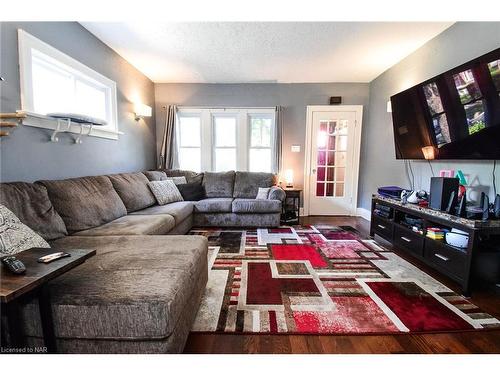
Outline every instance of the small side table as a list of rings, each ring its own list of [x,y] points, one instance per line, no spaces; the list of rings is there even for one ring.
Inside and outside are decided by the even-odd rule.
[[[299,223],[300,203],[301,189],[284,189],[286,194],[284,202],[282,208],[281,223],[285,225],[298,225]]]
[[[48,282],[83,263],[97,252],[93,249],[81,249],[61,250],[53,248],[33,248],[13,255],[26,265],[26,272],[21,275],[12,274],[2,263],[0,267],[0,299],[2,311],[5,311],[10,341],[11,347],[20,348],[24,347],[24,339],[20,316],[21,312],[20,307],[21,302],[29,296],[38,297],[44,344],[50,354],[56,352],[56,341],[53,324],[49,291],[47,286]],[[37,262],[37,258],[59,251],[64,251],[72,255],[46,264]],[[2,334],[2,346],[6,345]]]

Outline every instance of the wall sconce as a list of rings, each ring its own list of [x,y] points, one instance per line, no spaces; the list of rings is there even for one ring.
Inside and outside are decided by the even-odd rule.
[[[286,171],[285,169],[284,177],[286,184],[286,188],[293,188],[293,170],[291,169],[287,169]]]
[[[136,121],[140,121],[139,120],[144,118],[145,117],[151,117],[152,115],[152,108],[149,106],[141,103],[137,103],[134,105],[135,119]]]
[[[428,160],[434,160],[435,158],[435,150],[434,146],[425,146],[427,147],[422,147],[422,151],[425,159]]]
[[[392,113],[392,104],[390,100],[388,101],[387,102],[386,107],[387,113]]]

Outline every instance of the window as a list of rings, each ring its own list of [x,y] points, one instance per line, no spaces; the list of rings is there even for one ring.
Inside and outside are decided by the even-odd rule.
[[[231,108],[225,109],[180,107],[177,114],[177,128],[176,132],[179,168],[197,171],[219,171],[238,170],[258,172],[273,172],[275,141],[275,108]]]
[[[76,113],[105,120],[108,124],[98,129],[99,135],[115,139],[118,131],[116,109],[116,83],[111,80],[22,30],[19,30],[19,45],[22,110],[30,114],[41,117],[52,112]],[[53,126],[41,126],[52,128]],[[104,133],[113,134],[108,136]]]
[[[234,170],[236,169],[237,161],[237,117],[233,115],[226,116],[222,115],[213,115],[213,122],[214,146],[214,166],[212,169],[217,172],[223,171]]]
[[[180,168],[199,172],[201,169],[201,121],[199,116],[187,114],[179,117],[178,135],[179,147],[179,156]]]
[[[274,125],[273,127],[274,120],[272,116],[268,115],[250,115],[249,119],[250,125],[250,137],[249,160],[249,171],[254,172],[271,172],[272,166],[272,150],[273,142],[272,144]]]

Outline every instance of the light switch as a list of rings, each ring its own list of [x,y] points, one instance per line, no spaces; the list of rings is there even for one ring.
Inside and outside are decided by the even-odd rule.
[[[300,145],[292,145],[291,148],[291,152],[298,153],[300,152]]]

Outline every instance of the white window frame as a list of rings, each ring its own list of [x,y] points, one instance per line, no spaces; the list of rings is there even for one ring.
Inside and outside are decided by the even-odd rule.
[[[271,172],[277,173],[280,171],[273,171],[274,164],[272,159],[274,152],[274,147],[276,147],[276,129],[277,123],[276,125],[275,111],[271,114],[268,112],[261,112],[257,113],[249,113],[247,117],[248,121],[247,130],[247,146],[248,150],[247,154],[249,159],[251,149],[269,149],[271,156],[271,164],[270,168]],[[271,136],[270,143],[270,147],[256,146],[252,147],[251,142],[251,123],[252,117],[258,117],[271,119],[272,122],[274,122],[275,126],[272,126],[270,136]],[[248,159],[247,166],[247,170],[250,170],[250,162]]]
[[[237,157],[236,170],[245,171],[249,171],[250,133],[250,125],[251,117],[262,116],[270,118],[275,125],[272,129],[271,136],[271,157],[273,154],[273,150],[276,145],[276,116],[274,107],[199,107],[184,106],[178,107],[176,124],[179,124],[178,117],[185,116],[199,116],[201,123],[201,171],[215,171],[215,144],[214,117],[219,116],[234,116],[237,118],[236,141]],[[270,166],[273,173],[278,173],[278,171],[273,171],[273,165]],[[179,134],[178,128],[175,134]],[[179,149],[178,143],[176,148]]]
[[[211,147],[212,155],[212,171],[216,171],[215,167],[217,162],[216,157],[216,149],[235,149],[236,155],[236,166],[241,164],[240,157],[241,159],[241,152],[240,154],[241,146],[239,145],[240,133],[241,133],[239,117],[239,111],[225,111],[223,112],[211,112],[211,117],[210,121],[211,125],[212,149]],[[217,146],[216,141],[216,126],[215,121],[216,117],[221,118],[235,118],[235,141],[234,146]]]
[[[57,120],[35,112],[34,105],[32,78],[32,68],[33,50],[45,55],[54,60],[54,65],[66,71],[80,80],[104,91],[106,99],[107,125],[102,127],[93,127],[89,135],[99,137],[117,140],[119,134],[123,134],[118,129],[116,83],[112,80],[99,73],[37,38],[28,33],[22,29],[18,29],[19,66],[20,74],[21,110],[28,116],[23,121],[23,125],[49,129],[53,130],[57,129]],[[68,131],[77,134],[81,132],[81,126],[76,124],[72,124]]]
[[[175,132],[177,139],[176,138],[177,156],[179,161],[180,155],[180,148],[187,149],[200,149],[200,154],[203,160],[202,150],[203,152],[203,132],[202,123],[200,118],[200,146],[181,146],[182,144],[181,137],[181,133],[179,128],[180,124],[179,118],[182,117],[186,118],[201,117],[199,112],[183,112],[181,115],[178,111],[176,115],[177,116],[176,121],[176,127]],[[202,168],[202,164],[200,159],[200,168]]]

